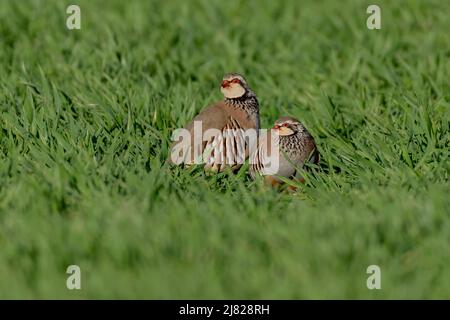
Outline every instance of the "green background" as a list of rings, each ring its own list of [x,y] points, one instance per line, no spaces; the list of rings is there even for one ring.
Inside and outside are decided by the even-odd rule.
[[[76,1],[81,8],[81,30],[66,30],[67,1],[22,1],[4,0],[0,2],[0,298],[229,298],[275,299],[352,298],[450,298],[449,147],[450,1],[376,1],[381,8],[382,30],[368,30],[366,9],[373,1],[222,1]],[[236,175],[205,176],[201,169],[184,170],[164,165],[172,130],[182,126],[205,106],[222,98],[218,88],[223,74],[232,71],[243,73],[260,100],[262,127],[269,127],[280,114],[299,118],[316,138],[323,161],[296,194],[278,192],[250,179],[244,169]],[[66,267],[72,264],[80,265],[82,291],[66,289]],[[373,264],[381,266],[382,290],[368,290],[366,268]]]

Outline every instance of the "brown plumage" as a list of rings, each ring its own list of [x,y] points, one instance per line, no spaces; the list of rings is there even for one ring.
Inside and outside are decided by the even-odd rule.
[[[304,126],[297,120],[291,117],[281,117],[275,123],[274,127],[265,134],[261,135],[258,140],[258,145],[255,151],[250,158],[250,175],[254,178],[258,175],[264,176],[266,181],[274,185],[282,184],[282,180],[278,178],[280,176],[288,178],[293,178],[296,174],[298,169],[303,167],[305,162],[310,161],[317,164],[320,157],[314,139]]]
[[[195,159],[193,151],[195,147],[199,148],[199,154],[203,155],[202,163],[205,162],[205,170],[209,170],[217,172],[221,172],[229,165],[234,171],[239,168],[248,156],[249,152],[249,147],[245,139],[244,130],[251,129],[259,130],[259,105],[256,96],[247,84],[243,76],[235,73],[231,73],[224,76],[221,87],[221,90],[225,97],[223,101],[218,102],[208,107],[201,112],[189,123],[184,127],[189,131],[190,141],[190,146],[188,146],[188,141],[176,141],[171,148],[171,154],[173,153],[177,156],[174,148],[190,148],[190,154],[184,154],[185,158],[180,162],[189,165],[198,162],[199,159]],[[203,142],[195,144],[194,137],[194,121],[202,122],[201,138],[209,128],[217,130]],[[173,158],[169,154],[169,161],[177,163]]]

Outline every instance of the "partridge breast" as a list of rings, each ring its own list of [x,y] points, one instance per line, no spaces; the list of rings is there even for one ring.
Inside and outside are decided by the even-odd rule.
[[[288,156],[282,149],[280,145],[280,137],[272,130],[270,130],[266,133],[261,135],[258,140],[258,144],[250,159],[250,173],[253,178],[255,178],[257,174],[265,176],[271,176],[278,175],[288,177],[295,174],[295,168]]]

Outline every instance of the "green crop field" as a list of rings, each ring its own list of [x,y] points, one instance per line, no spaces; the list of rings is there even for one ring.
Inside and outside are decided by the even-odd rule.
[[[279,1],[265,0],[243,1],[119,1],[76,1],[81,10],[81,30],[68,30],[66,7],[73,2],[45,0],[0,1],[0,298],[102,299],[106,298],[185,299],[331,299],[450,298],[450,188],[449,184],[450,54],[450,1],[376,1],[381,9],[381,30],[369,30],[366,25],[368,1]],[[269,128],[280,114],[299,118],[314,136],[322,157],[320,167],[310,172],[296,193],[280,192],[250,178],[245,167],[236,174],[205,175],[201,168],[184,169],[166,164],[172,130],[181,127],[207,105],[223,98],[218,88],[226,72],[241,72],[259,97],[262,128]],[[69,290],[66,285],[68,265],[81,267],[81,290]],[[369,290],[366,284],[369,265],[379,265],[381,272],[381,290]]]

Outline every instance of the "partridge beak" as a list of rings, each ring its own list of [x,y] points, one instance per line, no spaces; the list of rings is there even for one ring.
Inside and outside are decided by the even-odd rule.
[[[230,86],[230,82],[226,80],[223,80],[221,86],[222,88],[226,88]]]

